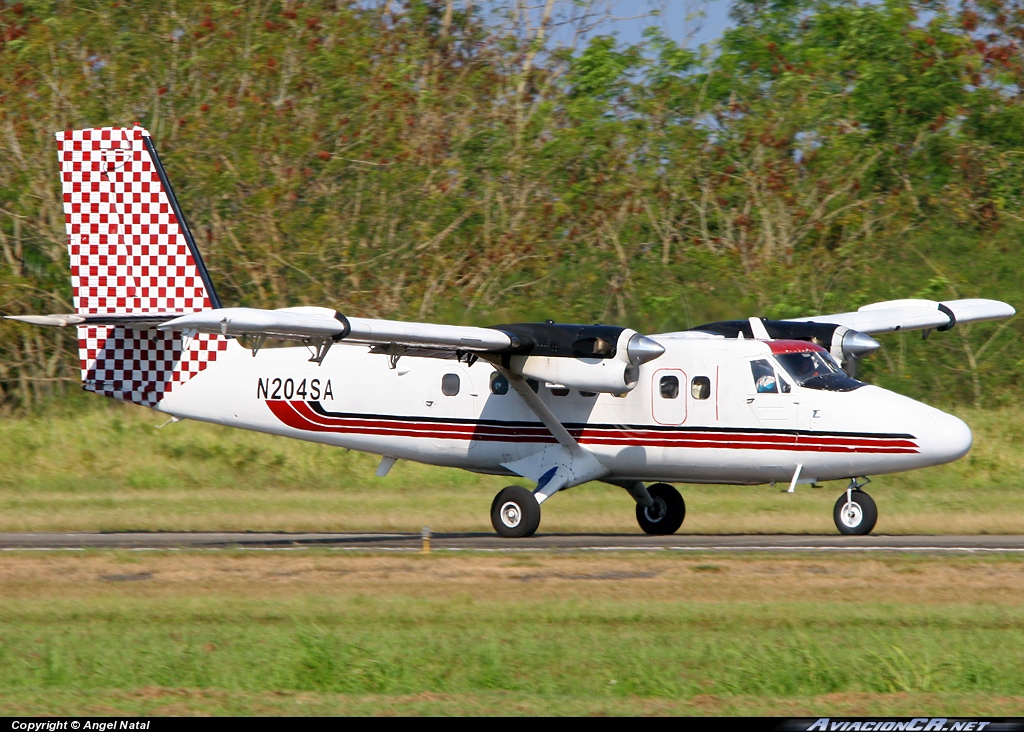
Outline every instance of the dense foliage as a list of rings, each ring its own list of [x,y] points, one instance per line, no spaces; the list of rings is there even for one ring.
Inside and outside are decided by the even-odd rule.
[[[108,0],[30,0],[0,5],[0,306],[4,312],[68,312],[71,305],[53,131],[84,126],[143,124],[151,130],[225,303],[258,306],[325,304],[356,315],[482,323],[546,317],[569,321],[615,321],[651,332],[753,314],[781,317],[854,308],[870,301],[903,297],[998,297],[1021,307],[1017,287],[1024,219],[1024,4],[1019,0],[861,4],[848,0],[736,0],[733,26],[714,49],[681,47],[652,26],[639,46],[622,45],[614,36],[572,33],[589,23],[587,2],[547,0],[529,12],[512,0],[506,10],[465,0],[112,2]],[[879,383],[934,400],[985,403],[1012,398],[1024,375],[1019,325],[960,328],[933,338],[891,337],[866,370]],[[72,335],[7,323],[0,326],[0,386],[7,406],[35,401],[78,375]]]

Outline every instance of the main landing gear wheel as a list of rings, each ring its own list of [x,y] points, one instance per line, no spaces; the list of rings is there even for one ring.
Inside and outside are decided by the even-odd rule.
[[[505,488],[498,493],[492,502],[491,511],[491,519],[494,529],[500,536],[516,538],[532,536],[536,531],[539,525],[541,516],[540,507],[534,495],[528,490],[520,486],[514,485]]]
[[[680,493],[671,485],[664,483],[658,483],[648,487],[648,491],[654,501],[654,505],[650,507],[636,506],[636,513],[637,521],[644,532],[653,535],[669,535],[675,533],[681,526],[685,517],[685,503]]]
[[[873,500],[866,492],[859,490],[853,490],[849,495],[849,500],[846,492],[838,498],[834,508],[834,522],[840,533],[846,535],[865,535],[871,532],[877,522],[877,509]]]

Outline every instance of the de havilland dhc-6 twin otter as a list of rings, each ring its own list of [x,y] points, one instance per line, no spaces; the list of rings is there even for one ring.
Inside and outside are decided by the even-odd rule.
[[[901,300],[873,304],[852,312],[776,321],[757,318],[709,324],[681,332],[645,335],[624,327],[543,322],[471,327],[356,318],[320,306],[273,309],[222,307],[147,131],[139,126],[57,132],[75,313],[14,317],[27,323],[77,328],[84,389],[153,408],[174,418],[200,420],[382,455],[377,475],[384,476],[398,459],[524,478],[536,487],[509,486],[498,493],[491,506],[491,523],[502,537],[528,537],[538,529],[542,504],[557,492],[594,480],[621,486],[635,499],[638,524],[648,534],[672,534],[685,517],[685,501],[671,483],[756,484],[850,480],[834,507],[834,521],[841,534],[868,534],[876,524],[877,506],[862,489],[868,477],[951,462],[968,453],[973,435],[963,420],[853,377],[857,360],[880,346],[870,335],[907,330],[944,331],[960,324],[1011,317],[1013,307],[991,299]],[[304,346],[260,350],[268,339],[302,342]]]

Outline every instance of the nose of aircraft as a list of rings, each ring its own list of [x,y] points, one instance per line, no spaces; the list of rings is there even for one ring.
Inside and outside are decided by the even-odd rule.
[[[930,407],[925,407],[925,412],[919,415],[919,424],[917,431],[921,453],[930,466],[954,461],[964,456],[970,450],[973,440],[972,432],[966,423],[954,416]]]
[[[911,436],[917,447],[915,454],[902,456],[900,469],[919,468],[951,462],[962,457],[971,449],[973,438],[970,428],[959,418],[905,396],[873,386],[866,386],[849,393],[858,399],[858,414],[870,431]]]

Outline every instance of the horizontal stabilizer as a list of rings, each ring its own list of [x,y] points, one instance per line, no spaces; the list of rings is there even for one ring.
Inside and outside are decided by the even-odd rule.
[[[60,314],[3,316],[7,319],[37,325],[58,327],[81,326],[119,326],[142,330],[153,329],[173,318],[177,317],[182,314],[178,312],[132,313],[93,314]]]

